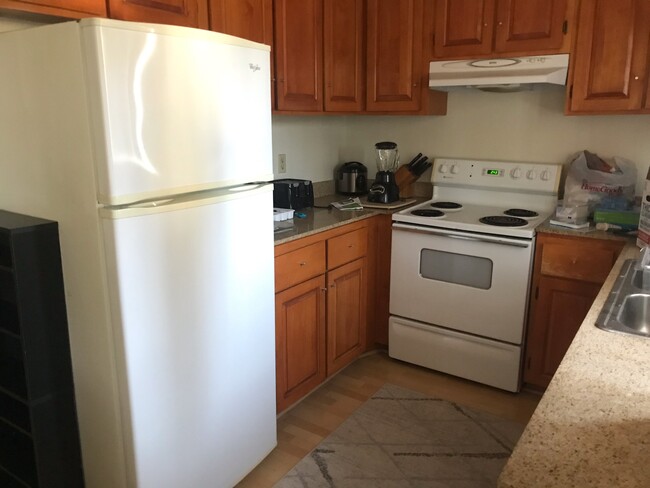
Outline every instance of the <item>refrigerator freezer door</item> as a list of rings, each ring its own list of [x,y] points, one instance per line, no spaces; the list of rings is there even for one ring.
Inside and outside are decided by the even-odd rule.
[[[111,306],[117,346],[116,356],[126,441],[130,484],[139,488],[216,487],[233,486],[272,450],[276,442],[273,245],[272,220],[269,212],[261,211],[272,207],[272,195],[268,186],[261,190],[241,193],[240,198],[225,200],[215,204],[180,205],[157,213],[121,218],[119,211],[111,218],[102,218]]]
[[[270,53],[268,47],[216,33],[180,27],[139,24],[107,20],[90,19],[81,23],[89,104],[91,108],[91,130],[93,134],[99,203],[113,205],[148,198],[240,183],[272,176],[270,93]]]

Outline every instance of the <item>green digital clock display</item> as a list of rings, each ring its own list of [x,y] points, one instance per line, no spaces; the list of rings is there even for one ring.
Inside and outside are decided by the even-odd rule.
[[[498,176],[500,176],[501,172],[500,170],[494,169],[487,169],[486,172],[487,175]]]

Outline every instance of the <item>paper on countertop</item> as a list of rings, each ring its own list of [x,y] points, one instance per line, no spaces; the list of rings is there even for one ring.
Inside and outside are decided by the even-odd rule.
[[[359,198],[355,197],[351,198],[338,202],[334,202],[330,205],[340,210],[363,210],[363,207]]]

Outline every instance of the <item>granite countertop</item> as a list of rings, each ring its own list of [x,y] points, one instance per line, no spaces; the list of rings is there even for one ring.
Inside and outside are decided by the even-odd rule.
[[[650,339],[609,332],[596,328],[594,324],[618,275],[624,260],[638,257],[638,248],[630,242],[623,250],[579,330],[499,479],[499,488],[632,487],[650,487]]]
[[[331,202],[342,201],[349,197],[335,194],[320,197],[315,199],[313,208],[305,209],[298,211],[305,214],[304,218],[295,218],[283,225],[288,225],[287,230],[285,230],[275,233],[274,238],[275,245],[282,244],[288,242],[343,225],[374,216],[379,214],[390,213],[401,210],[409,205],[394,210],[370,208],[366,208],[357,211],[339,210],[330,206]],[[412,205],[427,198],[422,197],[415,198],[416,202],[411,204]]]
[[[589,228],[581,229],[573,229],[566,227],[550,224],[550,218],[536,228],[537,233],[542,233],[578,237],[582,237],[595,239],[618,240],[627,240],[630,238],[623,233],[609,232],[595,229],[593,222]]]

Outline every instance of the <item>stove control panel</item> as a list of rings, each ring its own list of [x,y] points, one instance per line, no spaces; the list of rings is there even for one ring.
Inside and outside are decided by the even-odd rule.
[[[431,181],[435,185],[452,185],[530,191],[557,193],[562,165],[560,164],[495,161],[441,158],[436,158],[434,162]]]

